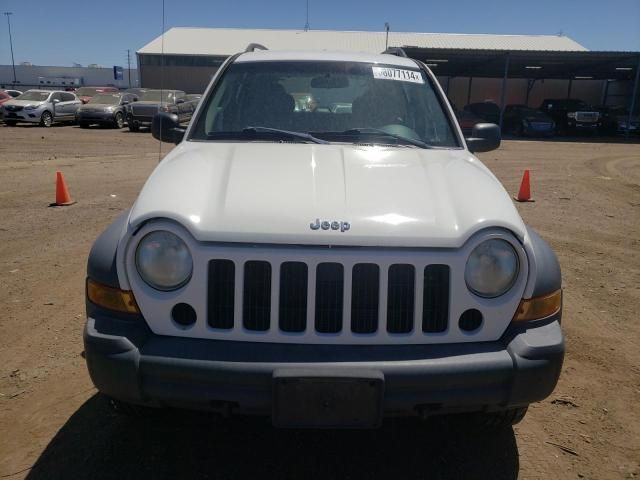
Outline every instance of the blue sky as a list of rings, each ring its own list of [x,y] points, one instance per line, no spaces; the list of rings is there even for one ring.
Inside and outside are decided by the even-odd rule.
[[[440,2],[420,0],[310,0],[310,28],[317,29],[360,30],[383,30],[385,22],[389,22],[393,31],[522,34],[554,34],[562,32],[592,50],[640,50],[640,0],[535,0],[527,2],[520,0],[461,0]],[[74,2],[43,0],[0,0],[0,11],[12,11],[12,28],[16,63],[27,61],[40,65],[63,65],[97,63],[107,66],[126,64],[126,49],[134,52],[161,33],[161,0],[113,0]],[[305,21],[305,0],[255,0],[233,1],[197,0],[166,0],[166,27],[182,26],[257,28],[303,28]],[[6,18],[3,14],[0,25],[0,64],[11,64]]]

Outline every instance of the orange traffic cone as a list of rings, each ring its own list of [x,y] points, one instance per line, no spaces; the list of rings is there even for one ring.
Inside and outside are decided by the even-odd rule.
[[[531,198],[530,183],[530,174],[529,170],[525,170],[523,176],[518,194],[514,199],[519,202],[531,202],[535,201]]]
[[[50,206],[68,206],[73,204],[77,202],[72,200],[65,182],[62,172],[57,171],[56,174],[56,201]]]

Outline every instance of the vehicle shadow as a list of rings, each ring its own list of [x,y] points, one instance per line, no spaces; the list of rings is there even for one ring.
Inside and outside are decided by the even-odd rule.
[[[77,410],[51,441],[26,477],[32,480],[56,478],[93,479],[149,478],[158,479],[188,478],[193,479],[221,478],[228,479],[284,478],[319,479],[485,479],[517,479],[519,470],[518,451],[512,428],[489,432],[481,432],[443,419],[426,422],[390,420],[381,430],[275,430],[266,419],[237,417],[229,420],[198,413],[176,412],[137,419],[122,417],[113,414],[102,397],[95,395]]]

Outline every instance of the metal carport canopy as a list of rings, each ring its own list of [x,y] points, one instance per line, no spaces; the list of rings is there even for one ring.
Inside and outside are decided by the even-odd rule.
[[[423,61],[429,65],[435,75],[445,77],[479,77],[502,78],[505,70],[505,58],[509,56],[508,78],[541,79],[593,79],[628,80],[633,81],[640,61],[640,52],[570,51],[524,51],[449,49],[422,48],[409,46],[402,46],[409,57]]]

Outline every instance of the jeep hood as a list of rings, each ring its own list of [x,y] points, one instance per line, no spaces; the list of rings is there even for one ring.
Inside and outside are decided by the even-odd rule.
[[[148,179],[130,214],[129,225],[132,230],[151,218],[171,219],[185,226],[196,239],[203,241],[288,244],[419,247],[460,247],[474,232],[489,227],[504,227],[524,239],[525,227],[510,198],[500,183],[486,167],[467,151],[460,149],[422,149],[410,147],[299,144],[295,143],[221,143],[188,141],[180,143],[158,166]],[[351,226],[347,231],[314,229],[309,225],[317,221],[348,222]]]

